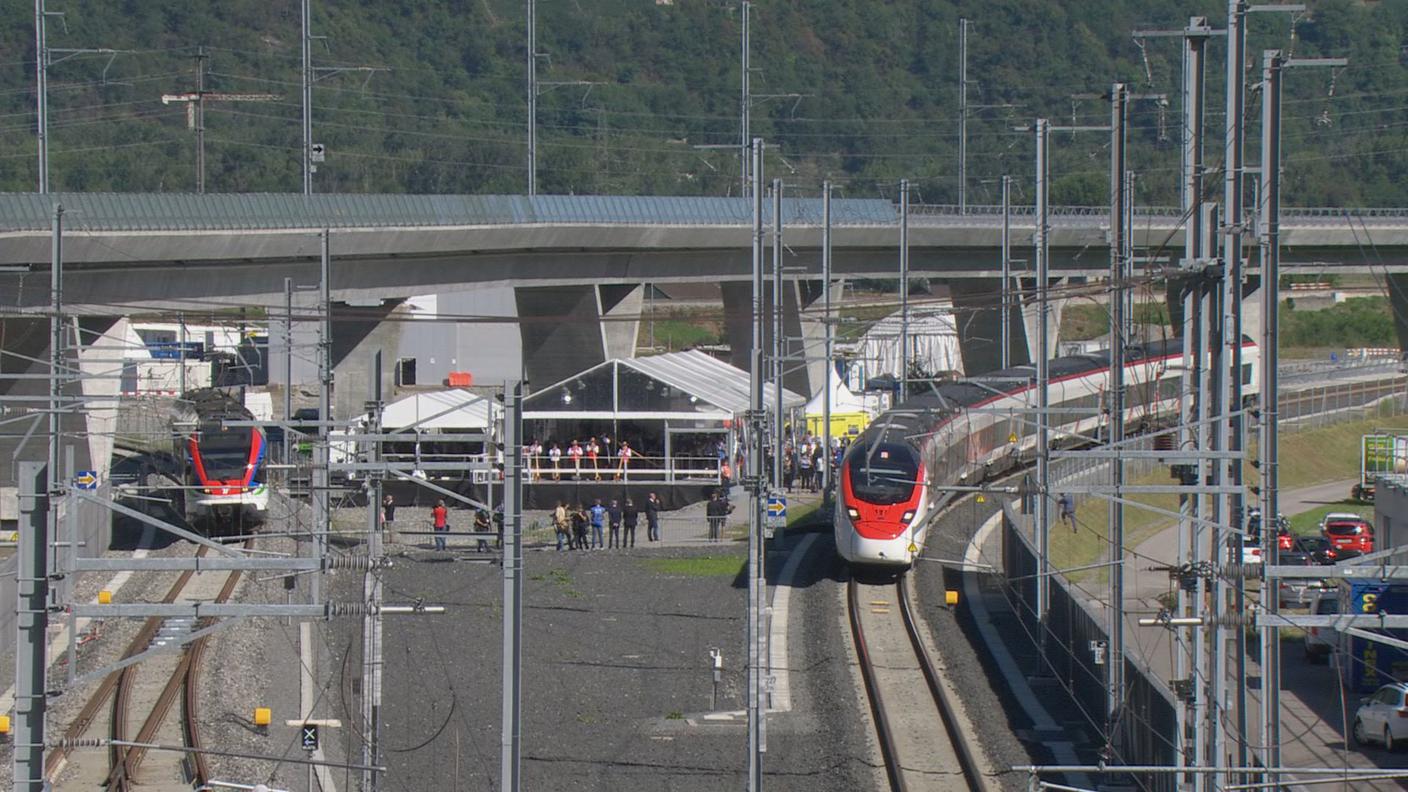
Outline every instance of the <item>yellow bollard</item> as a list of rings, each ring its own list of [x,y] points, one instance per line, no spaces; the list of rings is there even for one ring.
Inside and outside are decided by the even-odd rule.
[[[948,606],[957,606],[959,599],[959,594],[957,590],[945,590],[945,604]]]
[[[256,707],[254,711],[254,725],[261,727],[267,727],[271,722],[271,709],[266,707]]]
[[[6,715],[0,715],[0,736],[6,736],[10,734],[11,728],[11,724],[10,717]]]
[[[110,605],[112,602],[112,592],[108,590],[100,590],[97,599],[98,603],[102,605]]]

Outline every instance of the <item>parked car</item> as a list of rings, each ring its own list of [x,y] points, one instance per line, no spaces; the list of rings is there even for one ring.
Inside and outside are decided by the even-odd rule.
[[[1298,536],[1293,543],[1293,551],[1306,553],[1310,554],[1315,563],[1325,565],[1336,563],[1339,554],[1331,541],[1322,536]]]
[[[1408,683],[1394,683],[1382,686],[1370,697],[1363,699],[1356,713],[1353,728],[1354,739],[1357,744],[1364,745],[1372,741],[1381,742],[1387,751],[1394,751],[1408,740],[1408,696]]]
[[[1321,533],[1339,550],[1353,550],[1363,553],[1374,552],[1374,531],[1371,523],[1358,515],[1346,513],[1331,513],[1321,523]]]
[[[1282,578],[1279,583],[1279,604],[1284,607],[1304,607],[1309,605],[1322,590],[1322,581],[1317,579],[1303,578]],[[1318,566],[1310,553],[1283,550],[1278,553],[1278,564],[1284,566]]]
[[[1318,662],[1329,657],[1338,641],[1336,632],[1333,628],[1310,627],[1305,630],[1304,648],[1307,661]],[[1311,604],[1311,615],[1334,615],[1340,613],[1340,605],[1338,591],[1328,590],[1317,594]]]

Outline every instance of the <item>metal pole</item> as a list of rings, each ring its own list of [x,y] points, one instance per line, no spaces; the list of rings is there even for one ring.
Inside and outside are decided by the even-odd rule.
[[[967,73],[967,39],[969,20],[965,18],[960,18],[959,35],[960,88],[959,97],[959,142],[958,201],[960,214],[966,214],[966,197],[967,177],[966,160],[967,138],[967,119],[968,115],[967,98],[968,80]]]
[[[330,295],[331,260],[330,253],[330,230],[325,229],[320,236],[320,305],[322,313],[318,351],[320,396],[319,421],[311,481],[313,487],[314,521],[313,553],[320,563],[325,554],[331,519],[330,511],[329,472],[330,457],[329,424],[332,419],[332,391],[333,387],[331,302]],[[310,581],[310,593],[313,604],[321,602],[321,575],[312,575]]]
[[[747,618],[748,671],[747,686],[748,743],[748,792],[760,792],[762,785],[762,694],[761,619],[765,593],[762,586],[763,533],[766,485],[763,461],[765,414],[762,359],[766,325],[763,268],[763,250],[762,139],[754,139],[752,145],[753,251],[753,309],[754,315],[752,353],[750,357],[751,408],[750,425],[753,443],[748,462],[752,491],[752,505],[749,530],[749,604]]]
[[[314,166],[312,162],[312,85],[314,77],[311,61],[311,0],[301,0],[301,17],[302,41],[301,60],[302,124],[302,189],[305,196],[312,194],[312,175]]]
[[[49,475],[48,498],[48,531],[51,542],[59,538],[61,492],[64,488],[63,469],[61,464],[63,392],[66,359],[65,320],[63,314],[63,223],[64,207],[56,204],[53,209],[51,236],[51,262],[50,353],[48,379],[48,430],[47,471]],[[51,568],[58,553],[47,554],[46,574],[56,574],[58,570]],[[51,587],[48,591],[52,597],[58,589]]]
[[[206,169],[205,152],[205,136],[204,117],[205,83],[204,79],[206,54],[203,45],[198,50],[196,57],[196,99],[193,111],[196,141],[196,187],[197,193],[203,194],[205,190],[205,173]]]
[[[831,287],[832,265],[831,212],[832,186],[830,180],[825,180],[822,186],[823,227],[822,232],[822,293],[824,316],[824,355],[826,367],[823,376],[823,448],[821,477],[824,503],[830,492],[832,451],[831,446],[831,407],[832,389],[830,381],[834,370],[834,336]]]
[[[285,343],[285,351],[284,367],[285,377],[283,399],[284,422],[291,422],[293,414],[292,401],[293,321],[293,286],[291,278],[284,278],[285,311],[284,329]],[[283,432],[283,464],[291,464],[291,440],[292,430],[286,426]]]
[[[1111,91],[1111,151],[1110,196],[1111,203],[1110,276],[1112,288],[1110,295],[1110,366],[1109,443],[1118,452],[1124,439],[1125,353],[1127,326],[1125,311],[1125,294],[1128,284],[1125,268],[1125,201],[1126,133],[1128,94],[1125,84],[1115,83]],[[1124,566],[1121,562],[1124,554],[1124,509],[1119,490],[1124,482],[1124,461],[1117,455],[1111,466],[1111,482],[1115,496],[1109,506],[1111,570],[1110,575],[1110,617],[1107,658],[1107,742],[1112,748],[1120,743],[1114,731],[1124,707]]]
[[[187,380],[186,357],[187,331],[183,313],[178,313],[178,373],[179,393],[181,398],[185,398],[188,386]]]
[[[999,326],[1000,360],[1000,368],[1005,369],[1010,368],[1011,332],[1010,322],[1011,318],[1010,302],[1012,297],[1010,288],[1011,276],[1010,215],[1010,200],[1011,176],[1003,175],[1001,183],[1002,219],[1000,254],[1000,267],[1001,273]]]
[[[21,515],[18,545],[17,590],[15,716],[12,787],[17,792],[42,792],[46,787],[44,776],[45,720],[47,707],[46,690],[46,635],[48,624],[48,527],[50,471],[42,462],[22,461],[18,463],[19,507]]]
[[[1266,50],[1263,55],[1263,92],[1260,227],[1262,310],[1261,356],[1261,442],[1260,446],[1263,538],[1270,536],[1271,547],[1275,546],[1274,522],[1279,512],[1278,489],[1278,419],[1277,400],[1279,353],[1279,324],[1277,310],[1279,303],[1280,136],[1283,56],[1279,50]],[[1266,732],[1266,763],[1272,767],[1280,766],[1280,655],[1275,628],[1263,627],[1261,637],[1261,660],[1263,680],[1263,716]],[[1269,615],[1279,611],[1278,596],[1264,597],[1263,607]],[[1265,780],[1275,785],[1279,778],[1272,772]]]
[[[528,162],[527,195],[532,196],[536,195],[537,190],[536,179],[537,140],[536,127],[537,91],[536,44],[536,0],[526,0],[528,109],[528,137],[527,150]]]
[[[750,181],[755,172],[760,172],[757,167],[750,168],[750,158],[756,162],[760,162],[760,156],[756,151],[750,152],[750,145],[754,142],[750,135],[750,119],[751,109],[750,86],[751,69],[750,64],[750,26],[751,4],[748,0],[741,0],[741,99],[740,108],[741,194],[749,195]]]
[[[1242,118],[1245,102],[1245,18],[1247,7],[1246,0],[1228,0],[1224,191],[1223,210],[1225,218],[1222,255],[1224,271],[1223,288],[1224,318],[1229,323],[1223,339],[1229,347],[1230,371],[1227,380],[1227,400],[1226,449],[1237,454],[1245,448],[1243,419],[1237,413],[1242,406],[1243,266],[1242,252],[1244,127]],[[1235,629],[1235,659],[1237,730],[1243,737],[1238,743],[1237,763],[1245,768],[1249,763],[1247,741],[1248,699],[1246,657],[1246,631]],[[1239,493],[1228,496],[1224,512],[1231,520],[1245,521],[1245,497]],[[1233,579],[1233,612],[1243,613],[1246,607],[1245,582],[1240,575]],[[1241,461],[1229,459],[1225,473],[1226,482],[1239,487],[1243,482]]]
[[[1191,17],[1185,32],[1185,43],[1183,64],[1184,74],[1183,180],[1182,184],[1185,230],[1185,258],[1195,257],[1203,232],[1201,214],[1195,209],[1202,202],[1203,172],[1203,122],[1205,111],[1205,93],[1204,52],[1210,31],[1206,17]]]
[[[1039,625],[1038,647],[1042,657],[1041,673],[1046,673],[1045,653],[1049,599],[1049,426],[1049,372],[1048,325],[1049,317],[1048,288],[1049,269],[1048,232],[1049,148],[1050,123],[1046,118],[1036,120],[1036,195],[1035,230],[1034,237],[1038,299],[1037,358],[1036,362],[1038,409],[1037,413],[1036,462],[1037,490],[1035,521],[1038,550],[1036,608]]]
[[[368,471],[368,556],[371,564],[364,576],[364,599],[369,608],[364,620],[363,651],[363,695],[362,699],[363,745],[362,762],[364,766],[362,785],[364,792],[375,792],[378,786],[378,776],[371,768],[380,765],[379,746],[382,668],[382,626],[379,608],[382,603],[381,571],[379,565],[382,555],[382,478],[380,472]],[[383,404],[382,354],[379,349],[373,356],[369,405],[369,434],[381,435]],[[367,442],[366,453],[367,461],[374,464],[381,458],[381,440],[372,440]]]
[[[771,379],[775,389],[774,426],[773,488],[781,490],[783,482],[784,452],[786,436],[782,397],[782,374],[784,365],[783,276],[782,253],[783,240],[782,219],[782,197],[783,183],[781,179],[774,179],[772,183],[773,210],[772,245],[773,287],[771,305],[772,331],[771,358]]]
[[[500,788],[505,792],[518,792],[521,788],[521,691],[523,570],[521,505],[522,501],[522,405],[523,389],[521,380],[506,384],[504,429],[505,479],[504,508],[505,532],[503,550],[504,615],[503,630],[503,690]]]
[[[38,178],[38,192],[43,195],[49,192],[47,68],[49,55],[47,47],[47,26],[45,0],[35,0],[36,75],[37,122]]]
[[[909,207],[909,179],[902,179],[900,183],[900,230],[899,253],[900,334],[899,343],[900,392],[897,402],[903,402],[908,398],[909,360],[910,355],[909,344],[909,252],[908,229]]]

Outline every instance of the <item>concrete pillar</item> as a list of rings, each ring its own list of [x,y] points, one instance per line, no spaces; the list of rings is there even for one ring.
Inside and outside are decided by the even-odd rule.
[[[402,322],[398,349],[393,357],[415,359],[416,384],[432,384],[442,382],[453,371],[468,371],[476,384],[492,384],[522,378],[523,366],[522,344],[514,288],[506,286],[486,286],[412,298],[397,312],[415,320]],[[475,321],[455,322],[453,317],[473,317]]]
[[[953,302],[965,375],[971,376],[993,371],[1000,367],[1001,357],[1000,353],[1002,288],[1000,278],[990,279],[955,279],[948,282]],[[1022,310],[1007,310],[1011,345],[1010,360],[1013,366],[1031,363],[1025,318],[1029,310],[1024,306]],[[1035,304],[1033,299],[1030,311],[1032,326],[1035,327]],[[1012,294],[1018,294],[1018,279],[1013,279]]]
[[[599,285],[581,285],[519,288],[514,291],[521,336],[525,374],[534,389],[541,389],[606,360],[634,356],[644,293],[641,284]]]
[[[1028,361],[1035,361],[1037,356],[1037,334],[1039,305],[1037,285],[1035,279],[1022,279],[1021,300],[1021,307],[1023,334],[1026,340],[1026,353]],[[1057,355],[1061,319],[1066,300],[1062,298],[1048,297],[1049,316],[1048,327],[1048,349],[1052,351],[1053,357]],[[1069,281],[1064,278],[1052,278],[1049,289],[1056,292]],[[1014,351],[1013,360],[1017,359],[1021,356]]]
[[[791,280],[785,282],[782,298],[784,333],[788,342],[787,355],[794,358],[808,358],[805,364],[789,363],[783,386],[803,396],[813,396],[822,386],[826,362],[821,359],[824,328],[819,302],[822,295],[821,280]],[[729,363],[741,369],[748,371],[752,340],[752,284],[747,282],[726,281],[720,284],[725,316],[725,332],[731,350]],[[767,310],[764,346],[771,351],[773,325],[772,312]],[[838,278],[833,284],[833,307],[839,306],[844,287],[844,280]],[[772,305],[772,286],[769,281],[764,287],[767,304]]]
[[[333,335],[331,350],[333,366],[334,388],[333,416],[339,420],[346,420],[363,413],[372,380],[372,365],[376,351],[382,351],[381,374],[384,382],[394,382],[395,351],[398,347],[402,323],[385,320],[403,303],[403,299],[386,299],[375,305],[353,305],[337,302],[332,305]]]
[[[1408,274],[1397,273],[1387,275],[1388,291],[1400,350],[1408,350]]]

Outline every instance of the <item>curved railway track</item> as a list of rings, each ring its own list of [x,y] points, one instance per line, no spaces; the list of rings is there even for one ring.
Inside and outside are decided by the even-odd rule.
[[[210,777],[201,749],[199,695],[201,661],[209,636],[203,636],[188,643],[169,669],[160,666],[172,664],[170,655],[157,655],[147,661],[108,673],[65,732],[61,745],[82,745],[82,736],[92,728],[106,707],[108,717],[107,736],[113,742],[155,743],[164,729],[174,728],[167,724],[169,714],[178,699],[181,703],[180,742],[193,751],[184,765],[184,757],[166,756],[164,774],[174,773],[197,787],[207,784]],[[109,789],[125,792],[141,786],[136,775],[148,754],[147,749],[109,744],[106,771],[90,770],[84,777],[103,778],[101,783]],[[237,571],[227,573],[217,592],[211,585],[191,585],[196,573],[182,571],[162,601],[169,604],[181,600],[226,603],[232,596],[242,574]],[[148,618],[122,655],[124,659],[138,654],[158,640],[168,619]],[[46,757],[46,777],[54,781],[73,751],[60,746]],[[148,699],[151,706],[134,736],[128,730],[136,700]],[[165,671],[164,683],[143,677],[142,671]],[[192,632],[207,626],[209,619],[190,625]],[[252,538],[245,543],[246,550],[254,545]],[[197,556],[205,555],[206,547],[197,550]]]
[[[903,575],[893,582],[870,584],[851,578],[848,583],[849,620],[891,790],[897,792],[968,790],[982,792],[988,788],[973,738],[961,727],[927,650],[910,607],[907,577]],[[922,685],[927,695],[915,697],[915,685]]]

